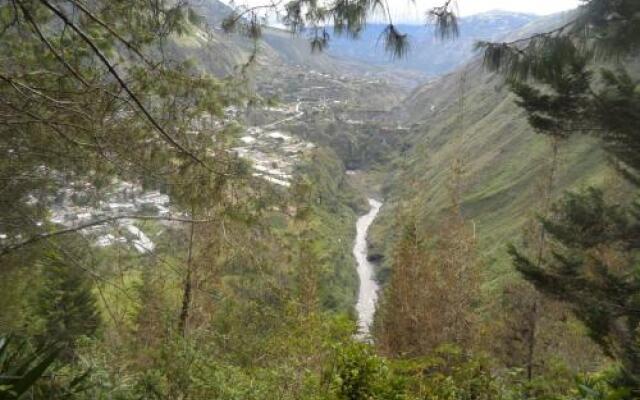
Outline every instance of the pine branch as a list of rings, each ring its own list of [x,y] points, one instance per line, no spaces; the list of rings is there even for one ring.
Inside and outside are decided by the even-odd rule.
[[[24,247],[42,240],[47,240],[53,237],[74,233],[89,228],[125,219],[144,220],[167,221],[195,224],[200,224],[214,221],[210,219],[194,219],[171,217],[150,216],[140,215],[122,215],[101,219],[73,227],[45,233],[38,234],[21,242],[8,246],[0,250],[0,257],[8,254]]]
[[[226,32],[232,32],[238,22],[246,15],[254,12],[261,9],[275,9],[282,4],[284,0],[280,0],[278,1],[273,1],[268,4],[259,5],[247,8],[241,12],[237,13],[233,13],[223,20],[222,25],[222,29]]]
[[[159,123],[150,113],[142,103],[140,99],[135,95],[104,54],[87,34],[64,14],[63,12],[55,7],[48,0],[39,0],[44,5],[66,24],[90,47],[92,51],[107,68],[109,72],[140,110],[155,129],[159,132],[161,136],[167,143],[192,160],[207,170],[215,174],[227,176],[228,174],[216,171],[209,166],[197,156],[188,150],[173,138]]]
[[[439,35],[441,39],[453,39],[459,37],[459,30],[457,18],[454,12],[449,10],[452,0],[446,0],[444,4],[441,6],[434,7],[430,10],[427,13],[428,20],[435,25],[437,34]]]
[[[23,13],[25,17],[29,22],[40,39],[57,59],[59,60],[70,73],[86,87],[90,87],[89,83],[85,80],[83,76],[66,61],[62,55],[58,53],[54,47],[41,31],[35,21],[26,7],[25,7],[19,2],[19,6]]]
[[[110,26],[95,15],[89,10],[80,2],[75,0],[67,0],[71,3],[77,7],[91,19],[105,29],[122,43],[130,50],[143,60],[143,61],[150,66],[155,67],[155,65],[143,55],[139,49],[129,41],[124,38],[119,34]]]
[[[44,124],[50,128],[61,137],[65,140],[79,147],[91,147],[95,148],[96,146],[88,143],[80,142],[68,136],[67,134],[57,127],[57,125],[63,126],[67,126],[72,127],[76,129],[86,129],[78,126],[66,123],[62,123],[54,121],[49,121],[40,117],[34,113],[27,110],[21,109],[17,107],[11,103],[0,99],[1,101],[16,112],[23,113],[31,118],[35,121],[28,121],[31,122],[38,122]]]
[[[533,40],[538,38],[549,37],[560,34],[565,30],[576,23],[578,19],[574,19],[559,27],[546,32],[538,33],[531,36],[504,43],[504,44],[509,45],[515,45],[519,43],[525,42],[529,42]]]

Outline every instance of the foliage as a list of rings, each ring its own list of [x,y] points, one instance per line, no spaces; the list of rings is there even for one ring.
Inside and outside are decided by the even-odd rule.
[[[419,356],[429,353],[443,343],[455,343],[459,345],[469,345],[475,333],[473,309],[477,302],[478,290],[478,261],[475,256],[475,241],[459,214],[454,211],[441,221],[439,228],[431,230],[437,239],[429,241],[424,229],[412,214],[400,217],[402,233],[395,244],[390,281],[376,316],[375,337],[380,348],[385,354]]]
[[[425,357],[408,359],[394,362],[394,371],[405,379],[415,399],[445,399],[449,400],[460,399],[507,399],[518,394],[518,387],[509,388],[497,377],[492,374],[489,362],[486,358],[469,355],[455,345],[443,344]]]
[[[511,79],[511,89],[519,97],[517,104],[526,111],[530,124],[537,132],[556,138],[565,138],[579,132],[598,137],[619,171],[633,183],[638,184],[637,128],[640,118],[640,99],[637,94],[638,83],[619,65],[616,70],[602,69],[598,80],[592,70],[594,58],[609,60],[634,54],[640,41],[637,29],[638,3],[631,1],[590,0],[585,3],[574,20],[552,31],[510,43],[496,44],[482,43],[478,46],[485,49],[485,64],[491,69],[505,72]],[[569,193],[555,209],[552,216],[542,216],[543,232],[551,238],[551,254],[541,252],[534,259],[512,245],[510,249],[516,269],[540,291],[568,304],[587,327],[591,337],[608,355],[621,364],[622,380],[619,385],[637,387],[639,381],[636,334],[638,323],[635,304],[639,289],[637,282],[637,244],[633,237],[637,236],[637,213],[634,208],[618,204],[609,204],[601,191],[591,188],[580,194]]]
[[[4,400],[17,399],[21,398],[24,394],[35,386],[37,380],[43,375],[56,359],[59,349],[55,348],[47,350],[43,347],[28,354],[28,343],[24,341],[13,344],[15,338],[9,337],[4,337],[0,339],[0,398]]]
[[[638,379],[637,340],[636,336],[638,321],[635,309],[638,295],[637,266],[635,251],[636,224],[624,209],[606,204],[601,191],[590,189],[584,194],[568,194],[549,219],[543,220],[545,230],[554,242],[553,253],[537,265],[514,248],[511,249],[515,264],[519,271],[540,290],[570,305],[578,318],[585,323],[593,340],[601,346],[606,354],[621,362],[625,374],[633,383]]]
[[[99,327],[100,322],[95,299],[92,292],[93,283],[81,265],[67,263],[59,256],[53,253],[47,257],[42,266],[44,278],[43,288],[40,292],[37,305],[38,313],[45,321],[45,328],[42,334],[44,342],[57,342],[62,348],[60,357],[69,361],[74,357],[74,341],[81,336],[93,336]],[[83,264],[84,260],[75,261]]]
[[[495,43],[487,42],[479,42],[476,48],[484,50],[485,66],[494,71],[500,71],[510,76],[521,79],[530,77],[539,80],[566,69],[580,59],[619,59],[633,53],[640,44],[640,30],[638,30],[638,13],[640,9],[638,3],[632,0],[585,0],[577,12],[575,17],[565,24],[550,31],[537,34],[510,42]]]
[[[404,399],[401,380],[394,376],[384,360],[375,355],[371,346],[363,343],[352,343],[336,348],[335,360],[332,365],[332,369],[328,372],[331,387],[332,399],[356,400],[377,399]]]
[[[7,155],[0,166],[0,174],[6,187],[0,200],[7,211],[0,220],[1,230],[10,238],[2,244],[4,252],[21,243],[17,238],[28,239],[52,230],[52,226],[41,224],[63,183],[81,185],[92,182],[98,191],[114,177],[126,180],[136,180],[142,175],[147,182],[175,183],[176,178],[201,168],[214,175],[229,173],[237,168],[233,160],[216,160],[205,152],[206,145],[219,146],[224,135],[203,134],[195,138],[188,133],[198,121],[220,119],[224,107],[236,99],[236,93],[227,90],[228,84],[193,69],[185,62],[174,62],[156,55],[171,35],[183,34],[187,25],[184,5],[171,6],[165,3],[95,2],[87,7],[80,2],[52,1],[15,1],[0,4],[0,17],[3,28],[0,52],[6,56],[0,67],[3,121],[1,125],[3,152]]]
[[[87,389],[86,380],[88,373],[77,372],[72,370],[56,368],[56,361],[64,347],[51,341],[45,344],[34,348],[25,338],[18,338],[14,336],[7,336],[0,339],[0,399],[7,400],[30,398],[51,398],[62,399],[75,398]],[[61,373],[61,378],[55,374]]]
[[[366,25],[371,15],[380,11],[388,23],[381,33],[379,39],[383,42],[385,50],[392,58],[405,58],[409,51],[409,40],[407,35],[400,32],[392,20],[389,5],[381,0],[337,0],[324,4],[307,0],[291,0],[284,3],[282,8],[280,2],[266,3],[251,7],[247,6],[241,6],[233,13],[225,18],[221,25],[226,32],[236,31],[239,26],[253,38],[259,37],[260,16],[265,21],[269,19],[270,13],[276,15],[283,24],[294,34],[310,31],[309,38],[312,52],[323,51],[329,44],[331,39],[327,28],[332,27],[334,35],[345,35],[351,38],[357,38]],[[428,14],[427,22],[434,25],[438,34],[442,38],[456,38],[459,33],[456,14],[451,10],[451,0],[445,1],[442,6],[434,7]]]

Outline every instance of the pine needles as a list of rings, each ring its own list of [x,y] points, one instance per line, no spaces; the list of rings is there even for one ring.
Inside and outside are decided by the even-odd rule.
[[[410,49],[410,45],[407,34],[401,34],[393,24],[389,24],[381,33],[378,41],[382,40],[386,52],[394,59],[406,57]]]
[[[429,23],[435,25],[435,32],[442,40],[449,39],[456,39],[459,35],[459,28],[457,18],[454,12],[449,9],[451,0],[448,0],[443,6],[435,7],[427,12],[427,18]]]
[[[330,37],[329,33],[325,29],[319,30],[319,29],[315,31],[314,35],[311,40],[311,49],[312,53],[322,52],[328,45]]]

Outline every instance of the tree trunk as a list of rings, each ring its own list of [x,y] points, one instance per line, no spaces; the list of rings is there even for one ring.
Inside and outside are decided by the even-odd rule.
[[[527,373],[527,378],[528,382],[532,382],[533,372],[534,358],[536,342],[536,334],[538,314],[538,301],[534,300],[531,311],[531,315],[529,321],[529,334],[527,338],[527,344],[528,348],[526,365]]]
[[[195,224],[191,222],[187,262],[187,270],[184,284],[182,306],[179,321],[179,330],[184,338],[187,333],[187,325],[192,298],[192,256],[193,246],[194,230]],[[194,217],[193,210],[192,211],[192,218]]]

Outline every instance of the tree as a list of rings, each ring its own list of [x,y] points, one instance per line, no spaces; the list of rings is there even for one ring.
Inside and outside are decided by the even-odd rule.
[[[386,399],[403,398],[404,390],[399,379],[393,375],[384,360],[374,354],[371,346],[361,343],[347,343],[346,345],[336,348],[333,365],[327,376],[331,385],[331,399],[342,400],[363,400],[375,398]]]
[[[568,193],[550,218],[543,220],[544,228],[554,244],[552,253],[537,264],[525,256],[515,247],[510,248],[516,268],[541,291],[569,304],[576,315],[588,327],[590,336],[607,354],[620,362],[626,383],[638,385],[640,373],[638,326],[640,315],[638,311],[638,297],[640,293],[640,284],[638,280],[637,247],[635,243],[638,233],[637,215],[632,215],[620,206],[607,204],[601,191],[591,188],[584,193]]]
[[[478,43],[478,48],[484,49],[484,63],[488,69],[504,73],[509,79],[512,91],[518,96],[517,104],[525,110],[532,127],[542,134],[562,138],[578,133],[588,134],[602,139],[604,148],[609,152],[615,165],[624,175],[637,183],[640,160],[638,156],[638,129],[640,122],[640,100],[639,81],[625,69],[625,59],[633,58],[640,45],[640,4],[632,0],[588,0],[579,10],[576,18],[557,29],[508,43]],[[597,75],[595,69],[601,69]]]
[[[71,265],[62,258],[56,254],[50,254],[42,264],[44,279],[44,285],[37,303],[39,314],[45,321],[45,329],[42,335],[42,341],[47,342],[59,343],[62,349],[60,356],[69,362],[74,356],[74,341],[81,336],[95,336],[100,323],[100,318],[92,291],[92,281],[80,265]]]
[[[440,228],[433,231],[434,239],[427,240],[427,235],[418,228],[415,217],[408,217],[401,226],[402,234],[395,244],[390,281],[377,312],[374,333],[379,346],[385,354],[419,356],[428,354],[444,343],[453,343],[461,345],[469,345],[473,339],[474,327],[473,308],[476,302],[479,284],[478,273],[478,262],[474,256],[475,242],[459,215],[452,215],[440,222]]]
[[[639,15],[640,3],[632,0],[593,0],[584,2],[575,19],[554,30],[510,43],[480,43],[479,47],[485,49],[485,65],[508,76],[518,104],[526,111],[530,123],[537,132],[556,138],[564,138],[577,133],[588,134],[600,138],[615,167],[635,186],[639,183],[640,161],[639,150],[640,98],[639,83],[624,69],[624,57],[633,57],[640,44]],[[549,236],[552,244],[550,253],[532,257],[512,245],[510,251],[517,270],[540,291],[568,304],[587,327],[592,338],[607,354],[621,363],[623,382],[637,389],[640,383],[637,330],[638,326],[637,301],[640,290],[637,280],[638,216],[637,205],[609,204],[600,190],[589,188],[584,193],[568,193],[550,216],[542,216],[543,233]],[[615,68],[602,68],[598,75],[593,69],[614,62]]]
[[[201,169],[214,176],[240,175],[237,163],[223,151],[214,156],[206,151],[221,145],[228,128],[215,128],[205,121],[222,121],[224,107],[241,97],[242,90],[226,91],[231,84],[196,70],[184,60],[173,60],[163,52],[165,43],[177,35],[185,33],[191,23],[189,10],[185,3],[112,1],[83,2],[79,1],[40,0],[36,1],[12,0],[0,4],[0,52],[4,57],[0,67],[1,148],[5,156],[0,164],[0,176],[6,188],[0,195],[0,203],[6,211],[0,218],[0,230],[8,236],[1,247],[11,250],[25,238],[34,238],[53,229],[51,224],[35,224],[46,219],[56,190],[75,182],[92,183],[97,187],[113,178],[130,181],[154,181],[164,185]],[[190,134],[195,126],[200,126],[198,137]]]
[[[270,13],[276,14],[281,22],[294,34],[307,34],[312,52],[317,52],[325,50],[330,42],[331,34],[357,38],[366,25],[371,15],[379,12],[388,23],[380,36],[385,51],[394,58],[406,57],[411,47],[407,34],[402,33],[392,19],[392,12],[388,2],[379,0],[339,0],[327,3],[304,0],[292,0],[285,2],[280,1],[248,6],[240,6],[222,22],[222,27],[226,32],[239,31],[252,38],[260,38],[263,21],[267,21]],[[456,38],[459,32],[457,20],[453,7],[452,0],[443,0],[443,5],[432,8],[427,14],[427,22],[434,25],[440,38]]]

